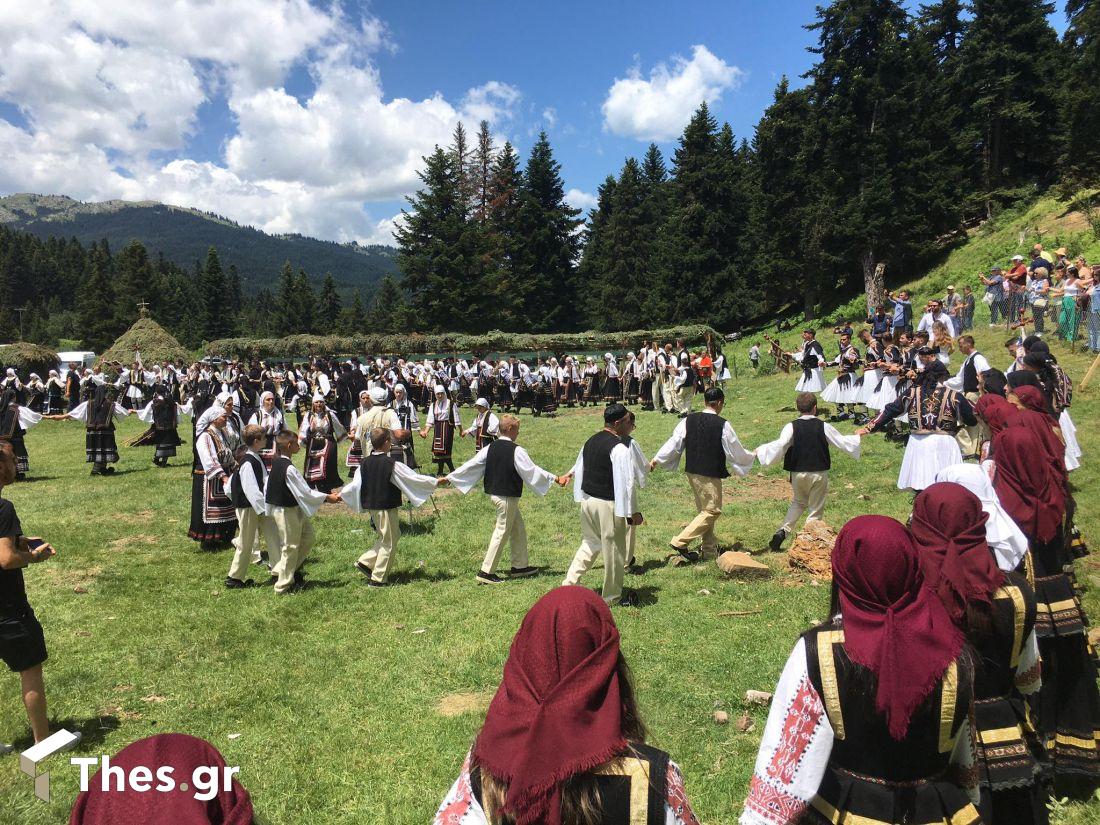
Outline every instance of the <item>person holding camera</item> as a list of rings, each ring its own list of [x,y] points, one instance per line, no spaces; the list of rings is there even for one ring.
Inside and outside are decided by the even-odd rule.
[[[49,731],[42,665],[48,659],[43,630],[27,598],[22,570],[29,565],[46,561],[56,554],[53,547],[39,538],[24,536],[13,502],[0,497],[0,657],[11,670],[20,674],[23,701],[31,725],[34,741],[39,743],[50,735]],[[16,480],[16,460],[12,445],[0,442],[0,492]],[[7,747],[0,744],[0,753]]]

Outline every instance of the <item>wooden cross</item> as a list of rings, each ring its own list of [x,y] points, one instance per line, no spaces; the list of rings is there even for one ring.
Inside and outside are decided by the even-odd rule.
[[[139,310],[139,317],[146,317],[149,304],[143,299],[138,302],[137,306]]]

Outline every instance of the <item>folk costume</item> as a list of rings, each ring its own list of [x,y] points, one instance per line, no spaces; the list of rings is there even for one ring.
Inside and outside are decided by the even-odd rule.
[[[475,436],[475,448],[478,452],[493,442],[499,437],[499,418],[489,410],[488,401],[483,398],[478,398],[475,406],[478,411],[470,428],[462,431],[462,436],[466,437],[471,435]]]
[[[605,402],[609,404],[621,400],[622,396],[622,386],[619,368],[617,360],[613,354],[609,352],[604,354],[605,366],[605,377],[602,388],[603,398]]]
[[[306,455],[304,476],[310,488],[327,494],[342,483],[338,470],[338,441],[343,439],[347,433],[337,416],[324,402],[324,397],[318,392],[313,398],[314,403],[320,401],[325,407],[319,412],[311,410],[303,421],[298,440],[306,449]]]
[[[234,449],[230,444],[227,426],[219,427],[214,424],[215,420],[229,413],[223,406],[214,406],[206,412],[197,424],[196,455],[192,473],[192,489],[191,520],[188,534],[191,539],[199,541],[203,550],[212,550],[231,541],[238,525],[235,507],[229,495],[228,482],[230,476],[236,468]]]
[[[838,616],[804,633],[791,654],[776,687],[740,824],[745,825],[793,825],[797,823],[945,823],[976,825],[981,821],[975,806],[979,798],[973,739],[968,716],[973,696],[973,673],[968,656],[962,654],[964,639],[935,593],[925,586],[919,556],[904,526],[884,516],[860,516],[848,522],[838,535],[832,558]]]
[[[398,429],[406,432],[404,438],[396,440],[394,447],[391,451],[393,455],[412,469],[416,469],[418,465],[415,455],[414,445],[412,434],[419,426],[419,415],[415,405],[410,401],[406,387],[402,384],[396,384],[393,390],[394,398],[390,405],[398,419]],[[399,449],[400,455],[396,454]]]
[[[607,607],[587,588],[571,587],[552,590],[530,609],[512,643],[502,681],[461,772],[436,813],[433,825],[487,825],[507,819],[520,825],[571,825],[562,815],[562,786],[583,776],[594,780],[600,804],[599,825],[699,825],[685,794],[681,773],[667,754],[629,737],[629,722],[623,719],[624,682],[618,632]],[[486,800],[487,777],[506,788],[503,800]]]
[[[65,411],[65,398],[67,390],[66,383],[61,380],[57,370],[50,370],[46,384],[46,406],[44,412],[47,415],[55,415],[60,414]]]
[[[93,464],[91,475],[108,475],[114,473],[114,468],[107,465],[119,462],[119,458],[115,436],[115,418],[123,419],[129,414],[127,410],[115,402],[107,386],[103,384],[95,385],[94,395],[91,400],[83,402],[68,413],[68,417],[86,424],[86,462]]]
[[[670,437],[655,455],[653,461],[663,469],[674,470],[678,467],[681,456],[686,454],[685,474],[694,497],[697,512],[692,521],[669,542],[673,549],[688,558],[698,559],[688,548],[696,539],[700,539],[703,558],[717,556],[718,542],[714,529],[722,513],[723,498],[722,481],[730,476],[730,468],[739,476],[745,476],[755,462],[755,455],[743,447],[729,422],[709,407],[700,412],[690,413],[678,423]]]
[[[851,414],[844,410],[844,406],[853,406],[862,402],[862,383],[858,375],[860,360],[859,350],[852,344],[842,345],[838,355],[830,364],[836,366],[838,371],[837,375],[821,394],[822,400],[836,404],[841,413],[840,418],[846,418]]]
[[[281,595],[296,590],[303,583],[302,566],[313,545],[314,537],[312,518],[329,494],[312,488],[293,464],[289,456],[278,454],[275,459],[268,477],[265,492],[266,514],[273,520],[278,535],[279,557],[271,573],[275,577],[274,592]],[[335,414],[326,409],[326,414],[335,419]]]
[[[1041,681],[1039,651],[1034,629],[1036,617],[1036,596],[1023,574],[1001,570],[985,537],[988,517],[979,498],[960,484],[938,482],[917,495],[910,524],[927,585],[937,594],[954,621],[966,630],[969,643],[975,654],[974,714],[981,797],[979,808],[983,822],[1031,825],[1048,821],[1041,781],[1038,743],[1024,699],[1039,692]],[[980,622],[970,617],[984,615]]]
[[[357,514],[368,513],[376,536],[372,547],[360,556],[356,563],[356,568],[366,576],[370,586],[385,586],[390,565],[393,561],[401,534],[399,515],[403,493],[412,506],[419,507],[430,498],[438,483],[435,477],[419,474],[389,454],[372,450],[363,460],[358,473],[341,491],[340,496],[350,509]]]
[[[146,389],[152,386],[156,379],[156,373],[145,370],[139,359],[134,364],[132,368],[121,372],[116,382],[115,386],[122,390],[121,405],[128,410],[132,409],[136,411],[145,405]]]
[[[937,361],[931,361],[906,393],[887,405],[868,427],[869,433],[883,430],[889,422],[902,415],[908,416],[910,433],[903,458],[897,485],[899,489],[921,490],[933,483],[938,472],[948,466],[962,462],[962,454],[955,436],[959,426],[972,426],[977,423],[971,404],[962,394],[948,388],[939,382],[947,376],[947,368]]]
[[[276,452],[275,437],[286,428],[285,418],[282,411],[276,404],[276,395],[269,390],[262,393],[259,406],[249,420],[247,424],[259,426],[265,433],[265,443],[258,453],[265,467],[265,471],[270,471]],[[270,399],[273,405],[269,411],[266,407],[265,402]]]
[[[623,594],[623,580],[627,556],[627,520],[637,511],[636,500],[635,464],[630,450],[614,432],[604,429],[588,439],[579,452],[572,470],[574,485],[574,499],[580,506],[582,540],[564,579],[563,585],[578,584],[582,575],[589,569],[597,556],[602,556],[604,571],[602,597],[609,604],[618,602]],[[618,417],[609,420],[605,411],[605,424],[612,424],[627,414],[625,408],[620,406],[616,413]]]
[[[458,408],[447,395],[443,386],[438,384],[434,388],[435,399],[430,406],[424,426],[432,429],[432,441],[431,445],[432,459],[437,465],[437,472],[441,474],[445,464],[452,472],[454,468],[452,457],[455,429],[461,427],[461,418]]]
[[[1010,425],[994,436],[991,454],[994,466],[993,485],[1003,506],[1029,540],[1038,608],[1036,629],[1043,666],[1043,683],[1038,702],[1038,731],[1047,753],[1047,766],[1058,789],[1063,783],[1095,785],[1100,781],[1100,695],[1097,688],[1097,665],[1086,636],[1088,621],[1067,571],[1074,561],[1065,541],[1066,502],[1064,481],[1047,460],[1035,460],[1045,452],[1041,441],[1028,427]]]
[[[0,442],[6,442],[12,445],[16,463],[16,480],[23,480],[29,471],[29,458],[25,442],[25,431],[42,420],[42,415],[18,404],[15,389],[4,389],[0,394]]]
[[[245,586],[249,565],[260,561],[259,540],[261,533],[267,546],[268,556],[267,563],[272,570],[277,566],[281,556],[281,542],[277,526],[267,512],[265,495],[268,472],[261,454],[250,448],[242,454],[240,462],[231,477],[229,487],[229,496],[235,509],[239,528],[237,535],[233,540],[234,553],[226,580],[226,586],[230,588]]]
[[[529,564],[526,528],[519,506],[524,486],[529,486],[538,496],[545,496],[557,476],[535,465],[525,449],[506,436],[501,435],[475,454],[471,459],[447,476],[447,480],[464,495],[484,478],[484,491],[490,498],[496,510],[496,522],[477,578],[478,584],[494,584],[503,581],[494,574],[505,544],[510,548],[511,568],[508,575],[513,578],[529,576],[536,572]]]
[[[972,405],[979,401],[979,376],[991,368],[987,360],[978,350],[973,350],[965,357],[957,374],[943,383],[946,387],[962,393]],[[984,437],[979,422],[972,426],[960,427],[956,435],[964,457],[978,457]]]
[[[823,378],[822,365],[825,360],[824,350],[820,342],[815,338],[803,342],[799,350],[793,354],[794,359],[800,363],[802,370],[802,374],[795,385],[795,392],[805,392],[820,393],[825,387]]]
[[[138,414],[139,419],[150,426],[143,434],[130,442],[130,447],[155,446],[153,462],[156,466],[166,467],[169,459],[177,454],[176,448],[183,444],[177,429],[180,415],[187,415],[191,413],[191,405],[178,405],[165,384],[156,384],[153,398]]]
[[[844,436],[832,425],[821,420],[815,415],[805,414],[783,427],[777,440],[758,446],[753,452],[763,466],[770,466],[782,459],[784,470],[789,473],[792,490],[792,499],[783,522],[772,539],[771,550],[778,551],[783,542],[792,532],[805,511],[807,523],[822,518],[827,496],[831,463],[831,447],[835,447],[858,461],[861,454],[861,441],[858,435]]]
[[[76,407],[81,401],[81,376],[78,370],[74,368],[70,368],[66,374],[65,379],[65,387],[66,411],[70,411]],[[58,410],[59,414],[63,410]]]
[[[898,377],[897,372],[903,360],[902,350],[897,345],[882,346],[875,372],[877,378],[869,380],[865,373],[864,383],[865,387],[864,403],[868,410],[880,411],[897,398]]]
[[[30,373],[28,382],[24,387],[24,401],[23,405],[32,411],[39,413],[45,413],[45,407],[46,387],[37,373]]]
[[[351,437],[351,445],[344,464],[349,468],[349,477],[354,475],[361,463],[364,453],[362,443],[356,435],[359,416],[365,415],[371,409],[370,394],[368,390],[359,392],[359,405],[351,412],[350,419],[349,433]]]

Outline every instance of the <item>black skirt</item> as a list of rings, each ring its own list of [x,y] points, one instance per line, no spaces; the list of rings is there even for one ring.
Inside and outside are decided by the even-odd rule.
[[[195,541],[210,542],[225,542],[230,540],[234,537],[238,524],[234,513],[232,520],[207,522],[204,518],[204,511],[209,512],[210,508],[206,506],[207,491],[205,481],[205,475],[201,470],[192,472],[192,486],[191,515],[188,536]],[[213,503],[217,506],[223,506],[229,501],[227,497],[224,502],[218,501]]]
[[[902,783],[887,782],[877,778],[861,776],[830,765],[826,770],[817,794],[811,801],[802,821],[828,825],[850,821],[872,823],[912,823],[918,825],[949,822],[953,825],[981,825],[981,818],[963,788],[945,778],[933,778]]]
[[[114,430],[88,430],[86,434],[86,462],[100,464],[117,463],[119,459]]]

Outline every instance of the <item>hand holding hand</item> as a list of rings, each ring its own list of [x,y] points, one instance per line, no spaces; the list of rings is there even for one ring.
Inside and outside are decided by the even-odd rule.
[[[650,471],[651,471],[655,470],[657,466],[657,462],[655,458],[649,462],[649,467]]]

